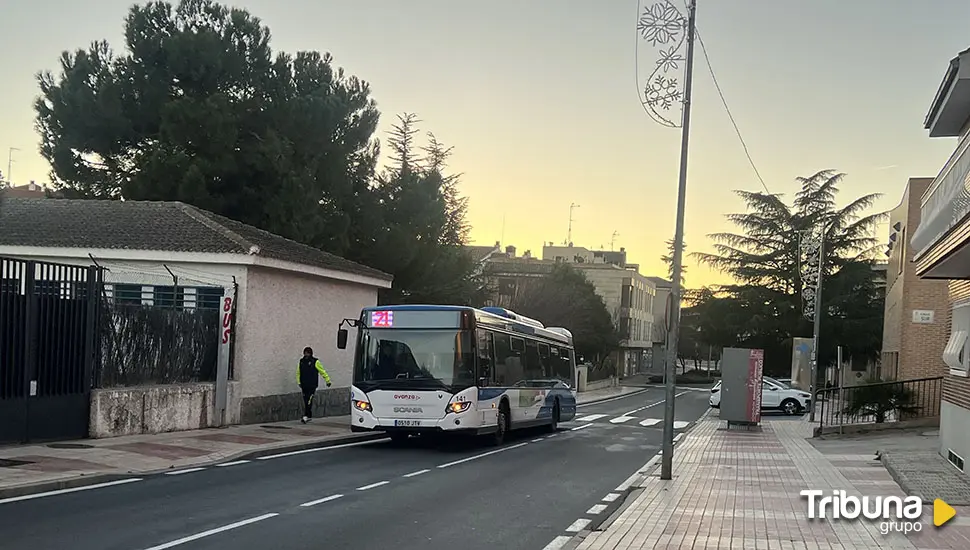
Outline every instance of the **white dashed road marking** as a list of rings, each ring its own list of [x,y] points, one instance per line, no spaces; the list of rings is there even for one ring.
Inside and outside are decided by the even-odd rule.
[[[690,422],[684,421],[674,421],[673,425],[674,429],[682,429],[686,427],[690,424]]]
[[[620,416],[610,420],[611,423],[616,424],[624,423],[635,419],[635,417],[629,416]]]
[[[592,414],[577,419],[577,421],[582,422],[590,422],[604,418],[608,416],[607,414]]]
[[[620,496],[620,494],[616,493],[608,493],[602,500],[605,502],[612,502],[617,500]]]
[[[569,536],[558,536],[546,546],[542,550],[558,550],[564,547],[568,543],[573,539]]]
[[[591,523],[591,520],[582,518],[573,522],[570,526],[566,528],[566,532],[571,532],[575,533],[580,531]]]
[[[591,507],[587,512],[587,514],[596,515],[600,514],[607,508],[607,504],[598,504]]]
[[[593,424],[583,424],[583,425],[572,428],[571,429],[570,431],[577,431],[588,427],[592,425]]]
[[[437,468],[441,469],[468,462],[513,449],[522,447],[529,444],[527,441],[519,444],[476,455],[444,464],[437,466]]]
[[[277,512],[263,515],[238,522],[213,529],[179,539],[160,545],[151,547],[145,550],[164,550],[203,538],[219,533],[237,528],[277,516]]]
[[[661,419],[648,418],[639,422],[639,426],[650,427],[656,425],[664,421]]]
[[[429,472],[431,470],[425,469],[418,471],[407,474],[406,474],[402,477],[408,478],[415,477]]]
[[[380,482],[379,482],[363,486],[356,489],[358,491],[365,491],[374,488],[389,484],[389,481],[382,481]]]
[[[341,494],[334,494],[336,495],[331,495],[327,497],[312,501],[307,502],[300,505],[302,507],[310,507],[319,504],[332,501],[344,496]]]

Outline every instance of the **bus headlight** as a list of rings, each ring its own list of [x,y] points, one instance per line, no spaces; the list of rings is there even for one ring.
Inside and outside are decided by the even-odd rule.
[[[355,409],[362,411],[368,411],[372,412],[372,408],[370,402],[356,400],[353,402]]]
[[[460,413],[465,411],[469,409],[472,402],[466,401],[464,402],[453,402],[449,404],[446,408],[446,413]]]

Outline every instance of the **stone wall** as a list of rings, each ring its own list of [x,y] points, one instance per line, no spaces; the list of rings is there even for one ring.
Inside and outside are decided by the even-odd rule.
[[[218,426],[221,422],[215,413],[215,385],[211,383],[184,384],[93,390],[91,396],[89,435],[92,439],[127,435],[148,434],[199,429]],[[226,424],[239,423],[238,383],[230,381]]]
[[[301,418],[303,414],[302,394],[298,392],[264,396],[246,397],[240,400],[240,423],[245,424],[263,423],[295,420]],[[320,387],[314,399],[313,414],[315,418],[350,415],[350,387]]]

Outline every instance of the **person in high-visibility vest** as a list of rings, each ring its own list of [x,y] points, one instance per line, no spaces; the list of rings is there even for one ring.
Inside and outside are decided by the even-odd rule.
[[[301,389],[304,406],[304,414],[301,420],[302,424],[310,421],[312,417],[312,403],[314,395],[317,390],[319,381],[318,376],[322,376],[324,379],[328,388],[332,385],[329,375],[319,360],[313,355],[313,351],[311,347],[306,347],[303,352],[303,356],[300,361],[297,370],[297,382]]]

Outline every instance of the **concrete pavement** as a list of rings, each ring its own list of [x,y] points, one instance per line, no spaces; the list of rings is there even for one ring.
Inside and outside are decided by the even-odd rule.
[[[664,397],[660,390],[648,390],[580,407],[580,417],[605,413],[602,419],[563,423],[557,433],[521,432],[500,449],[455,443],[434,444],[418,440],[399,446],[385,440],[285,453],[207,467],[192,467],[165,473],[118,480],[116,484],[61,494],[37,494],[15,501],[0,500],[0,532],[4,533],[5,550],[66,547],[83,550],[161,550],[165,548],[246,548],[315,549],[323,547],[420,548],[426,549],[543,548],[551,539],[572,533],[578,518],[588,517],[591,507],[604,517],[612,511],[608,507],[596,508],[598,502],[659,450],[662,424],[643,426],[633,420],[615,423],[609,420],[653,411]],[[706,411],[706,395],[695,392],[677,398],[678,409],[686,423]]]
[[[798,494],[805,489],[822,490],[827,496],[835,489],[856,496],[906,496],[871,451],[863,453],[826,442],[817,446],[808,440],[813,426],[803,420],[765,415],[761,431],[724,430],[715,413],[701,420],[680,443],[674,455],[674,480],[660,480],[654,465],[640,469],[648,474],[632,482],[633,492],[623,511],[608,525],[580,533],[574,540],[559,540],[546,548],[592,550],[647,548],[738,548],[791,549],[796,548],[844,550],[889,548],[965,550],[970,547],[970,522],[960,517],[970,514],[970,507],[957,507],[957,518],[937,530],[932,523],[932,506],[923,506],[922,530],[905,535],[888,529],[883,535],[881,523],[864,519],[808,520],[806,499]]]

